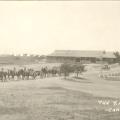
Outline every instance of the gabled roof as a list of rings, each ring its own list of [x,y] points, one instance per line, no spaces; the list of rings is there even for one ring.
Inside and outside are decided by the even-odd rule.
[[[86,50],[88,51],[84,50],[56,50],[51,54],[47,56],[49,56],[64,57],[88,57],[103,58],[115,58],[115,54],[114,56],[113,52],[99,51],[93,51],[89,50],[91,51]]]

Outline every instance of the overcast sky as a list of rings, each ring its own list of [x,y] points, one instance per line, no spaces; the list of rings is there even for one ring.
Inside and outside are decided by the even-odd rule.
[[[120,51],[120,1],[113,2],[108,1],[108,2],[103,1],[91,2],[93,1],[88,2],[78,1],[63,1],[37,2],[39,1],[33,2],[28,1],[24,2],[15,1],[17,2],[7,2],[0,1],[0,54],[6,54],[10,53],[18,54],[22,53],[35,54],[48,54],[52,52],[56,49],[77,50],[103,50],[116,51]]]

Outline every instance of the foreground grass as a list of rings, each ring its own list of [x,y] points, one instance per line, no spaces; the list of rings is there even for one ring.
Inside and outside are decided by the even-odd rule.
[[[108,99],[111,100],[115,100],[112,98],[110,98],[96,97],[90,94],[78,91],[74,91],[69,89],[66,89],[61,86],[54,86],[56,85],[50,86],[39,86],[37,81],[34,85],[30,84],[26,85],[22,85],[18,83],[15,85],[11,87],[7,87],[7,85],[0,87],[0,120],[51,120],[120,120],[120,112],[109,112],[105,111],[106,106],[98,104],[98,100],[104,100]],[[35,86],[36,83],[36,88]]]

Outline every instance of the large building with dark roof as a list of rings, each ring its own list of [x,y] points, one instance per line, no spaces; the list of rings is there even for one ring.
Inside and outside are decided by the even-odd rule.
[[[50,62],[73,62],[88,63],[100,63],[101,61],[104,62],[102,61],[109,63],[115,62],[116,57],[115,56],[113,53],[114,52],[99,51],[93,51],[77,50],[55,50],[51,55],[50,53],[47,57],[47,60]]]

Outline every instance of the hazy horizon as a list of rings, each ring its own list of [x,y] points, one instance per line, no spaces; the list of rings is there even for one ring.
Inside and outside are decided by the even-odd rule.
[[[120,51],[120,2],[118,1],[96,1],[98,2],[92,1],[35,1],[9,1],[11,2],[5,1],[0,1],[0,54],[21,54],[25,53],[30,54],[35,54],[46,55],[51,53],[55,50],[93,50]]]

